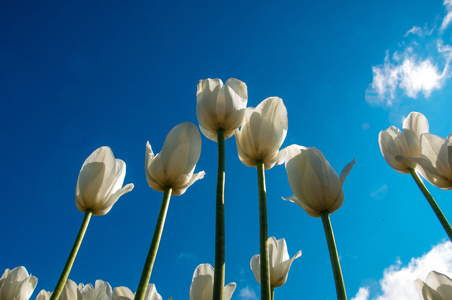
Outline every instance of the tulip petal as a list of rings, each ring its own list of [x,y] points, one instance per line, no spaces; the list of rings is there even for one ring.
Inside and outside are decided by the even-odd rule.
[[[236,288],[236,283],[228,283],[224,288],[224,300],[229,300],[231,299],[234,292]]]
[[[343,185],[344,182],[346,178],[352,169],[356,162],[356,159],[354,159],[354,160],[346,165],[342,171],[340,177],[341,184]]]
[[[250,261],[250,267],[255,277],[256,281],[260,284],[260,256],[259,254],[255,254]]]
[[[188,183],[183,186],[173,189],[173,190],[172,194],[176,196],[184,194],[187,189],[195,182],[198,180],[203,178],[205,174],[204,170],[200,172],[195,174],[192,174]]]
[[[130,289],[124,286],[119,286],[121,287],[116,287],[113,289],[112,300],[132,300],[134,299],[134,295]]]
[[[424,133],[428,133],[429,131],[429,124],[427,119],[423,114],[416,112],[411,112],[408,116],[403,122],[403,126],[402,127],[404,131],[407,129],[412,131],[418,136],[419,136]]]

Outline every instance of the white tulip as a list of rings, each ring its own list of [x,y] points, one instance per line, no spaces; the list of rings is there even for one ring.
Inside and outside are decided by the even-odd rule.
[[[241,126],[244,116],[248,97],[246,84],[239,80],[232,78],[228,79],[225,84],[219,79],[212,79],[208,78],[200,81],[197,87],[197,101],[196,112],[201,132],[208,138],[217,142],[217,130],[221,128],[225,130],[224,135],[225,139],[231,137],[236,129]]]
[[[429,126],[428,121],[423,114],[416,112],[411,112],[407,118],[403,121],[403,133],[397,128],[391,125],[387,130],[379,132],[379,142],[381,153],[389,165],[395,170],[401,173],[409,173],[408,168],[416,169],[416,163],[408,160],[398,160],[398,156],[411,157],[419,157],[420,153],[420,138],[421,134],[429,132]]]
[[[280,287],[286,282],[288,275],[289,270],[293,261],[297,258],[301,256],[301,251],[298,251],[291,259],[289,256],[286,242],[284,238],[278,240],[274,237],[270,237],[267,242],[268,246],[269,261],[270,273],[270,285],[273,287]],[[250,267],[253,272],[256,279],[260,285],[260,255],[256,253],[252,258],[250,262]]]
[[[193,276],[192,283],[190,287],[190,300],[212,300],[213,295],[214,273],[214,268],[209,264],[200,264],[196,269]],[[230,300],[234,292],[236,287],[236,283],[230,283],[224,287],[224,300]]]
[[[14,270],[6,269],[0,279],[0,300],[28,300],[31,296],[37,284],[37,278],[33,276],[29,275],[25,267],[22,266],[14,268]]]
[[[452,190],[452,134],[448,136],[448,140],[430,133],[425,133],[421,135],[421,152],[419,158],[407,157],[399,157],[399,160],[406,161],[413,161],[418,164],[419,168],[418,168],[423,177],[432,184],[443,190]]]
[[[112,296],[112,289],[109,283],[101,280],[97,280],[96,279],[95,284],[94,288],[91,284],[83,285],[81,282],[78,286],[78,289],[83,300],[111,300]]]
[[[204,171],[194,174],[194,170],[200,156],[201,150],[201,137],[197,128],[194,124],[186,122],[174,127],[168,134],[164,142],[161,152],[154,156],[151,146],[148,141],[146,148],[146,155],[145,164],[146,176],[149,186],[155,190],[162,192],[165,190],[165,187],[172,187],[172,195],[182,195],[186,190],[190,186],[196,181],[204,177],[205,173]]]
[[[283,163],[279,160],[282,152],[278,152],[287,134],[288,125],[287,110],[282,100],[277,97],[269,97],[263,101],[255,108],[247,108],[244,121],[240,130],[236,130],[236,141],[239,158],[246,166],[255,167],[258,160],[263,160],[265,169],[270,169],[276,164]]]
[[[325,158],[321,151],[315,148],[308,148],[296,145],[293,145],[286,148],[286,152],[285,165],[289,183],[294,195],[286,199],[296,203],[302,207],[308,214],[314,217],[320,217],[320,213],[324,211],[331,213],[335,211],[342,205],[344,197],[342,186],[347,176],[355,163],[355,160],[346,165],[342,171],[340,177]]]
[[[135,294],[131,292],[130,288],[125,287],[121,286],[123,287],[118,287],[114,288],[113,293],[112,300],[133,300],[135,296]],[[147,289],[146,291],[145,300],[162,300],[162,298],[158,293],[156,289],[154,284],[149,284]]]
[[[109,147],[104,146],[97,149],[86,159],[80,171],[77,183],[75,196],[76,200],[76,205],[79,210],[84,212],[88,209],[92,210],[93,215],[104,215],[109,212],[120,196],[131,191],[135,185],[129,184],[123,187],[123,184],[126,172],[126,164],[121,159],[115,159],[113,153]]]
[[[415,282],[416,289],[421,300],[447,300],[452,299],[452,279],[445,275],[441,273],[435,271],[431,271],[428,275],[425,284],[422,280],[418,279]]]

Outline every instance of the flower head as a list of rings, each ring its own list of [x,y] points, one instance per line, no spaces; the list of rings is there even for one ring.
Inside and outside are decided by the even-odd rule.
[[[449,135],[447,139],[428,133],[421,134],[421,150],[420,157],[400,157],[397,159],[404,161],[413,161],[418,164],[418,169],[424,178],[432,184],[443,190],[452,190],[452,134]]]
[[[81,296],[81,299],[86,300],[110,300],[112,297],[112,289],[109,283],[101,280],[96,280],[95,283],[95,287],[91,284],[83,285],[81,282],[78,286],[78,290]]]
[[[246,84],[239,80],[232,78],[228,79],[225,84],[219,79],[212,79],[208,78],[200,81],[197,87],[197,101],[196,112],[201,131],[206,137],[217,142],[217,130],[221,128],[225,130],[224,135],[225,139],[231,137],[236,129],[241,126],[244,116],[248,97]]]
[[[213,294],[214,275],[214,271],[213,267],[209,264],[200,264],[196,269],[193,276],[192,283],[190,287],[190,300],[212,300]],[[234,292],[236,287],[236,283],[229,283],[224,289],[224,300],[230,300]]]
[[[428,275],[425,284],[422,280],[418,279],[415,282],[416,289],[418,293],[421,300],[447,300],[452,298],[452,279],[445,275],[441,273],[435,271],[431,271]]]
[[[268,246],[269,259],[270,273],[270,283],[272,287],[280,287],[286,282],[288,275],[289,270],[293,261],[297,258],[301,256],[301,251],[299,251],[291,258],[289,257],[286,242],[284,238],[278,240],[274,237],[270,237],[267,242]],[[252,258],[250,262],[251,271],[252,270],[257,281],[260,283],[260,255],[256,253]]]
[[[279,149],[284,141],[286,136],[288,127],[287,110],[282,100],[277,97],[270,97],[261,102],[256,108],[247,108],[244,121],[240,130],[236,130],[236,140],[239,158],[246,165],[250,167],[256,166],[256,162],[261,159],[264,163],[265,169],[270,169],[277,163],[280,157]]]
[[[133,300],[135,296],[135,294],[131,292],[129,288],[122,286],[114,288],[113,293],[112,300]],[[156,289],[154,284],[149,284],[147,289],[146,291],[145,300],[162,300],[162,298],[158,293]]]
[[[399,156],[412,157],[419,157],[420,153],[420,138],[421,134],[429,132],[429,126],[428,121],[423,114],[416,112],[411,112],[407,118],[403,121],[403,133],[397,128],[391,125],[387,130],[379,132],[379,142],[381,153],[389,165],[395,170],[401,173],[409,173],[408,168],[416,168],[416,162],[406,160],[402,161],[397,159]]]
[[[123,184],[126,172],[126,164],[121,159],[115,159],[113,153],[109,147],[104,146],[97,149],[86,159],[80,171],[78,178],[75,195],[77,208],[84,213],[88,209],[92,210],[93,215],[104,215],[109,212],[119,197],[131,191],[135,185],[129,184],[123,187]]]
[[[314,217],[319,217],[322,211],[334,212],[342,205],[344,197],[342,186],[347,176],[355,163],[355,160],[346,165],[342,171],[340,177],[325,158],[321,151],[312,147],[308,148],[296,145],[293,145],[286,148],[285,165],[289,183],[294,195],[286,199],[296,203],[302,207],[308,214]]]
[[[0,279],[0,300],[28,300],[32,294],[36,286],[37,282],[37,278],[33,276],[29,275],[25,267],[21,266],[15,268],[12,270],[6,269]]]
[[[155,190],[163,192],[166,186],[172,187],[172,195],[182,195],[186,190],[190,186],[196,181],[204,177],[205,171],[194,174],[194,170],[200,156],[201,150],[201,137],[197,128],[194,124],[186,122],[174,127],[168,134],[164,142],[161,152],[154,156],[151,146],[148,141],[146,148],[146,157],[145,164],[146,176],[149,186]]]

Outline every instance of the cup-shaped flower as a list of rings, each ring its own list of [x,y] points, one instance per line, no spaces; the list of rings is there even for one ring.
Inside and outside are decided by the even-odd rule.
[[[190,289],[190,300],[212,300],[213,295],[214,273],[214,268],[209,264],[200,264],[196,269],[193,276],[192,283]],[[230,300],[234,292],[236,287],[236,283],[230,283],[224,287],[224,300]]]
[[[415,282],[416,289],[421,300],[447,300],[452,299],[452,279],[445,275],[436,271],[432,271],[428,274],[426,282],[424,282],[418,278]]]
[[[135,296],[135,294],[131,292],[129,288],[122,286],[114,288],[113,293],[112,300],[133,300]],[[146,291],[145,300],[162,300],[162,298],[158,293],[156,289],[154,284],[149,284],[147,289]]]
[[[342,171],[340,177],[325,158],[322,152],[313,147],[308,148],[296,145],[292,145],[286,148],[285,159],[285,165],[289,183],[294,195],[283,200],[289,200],[298,204],[310,215],[314,217],[320,217],[320,213],[324,211],[331,213],[335,211],[342,205],[344,197],[342,186],[347,176],[355,163],[355,160],[347,164]]]
[[[181,195],[196,181],[204,177],[205,171],[194,174],[194,170],[200,156],[201,150],[201,137],[197,128],[193,123],[185,122],[174,127],[168,134],[164,142],[161,152],[154,156],[151,146],[148,141],[146,148],[146,155],[145,164],[146,176],[149,186],[155,190],[162,192],[165,190],[165,187],[172,187],[172,195]]]
[[[131,191],[135,185],[129,183],[123,187],[123,184],[126,172],[126,164],[121,159],[115,159],[112,151],[109,147],[105,146],[97,149],[86,159],[80,171],[78,178],[75,195],[77,208],[84,213],[88,209],[92,210],[93,215],[104,215],[110,211],[112,207],[121,196]]]
[[[299,251],[291,258],[289,256],[286,242],[284,238],[278,240],[274,237],[270,237],[267,242],[268,246],[269,261],[270,273],[270,283],[272,287],[280,287],[286,282],[288,275],[289,270],[293,261],[297,258],[301,256],[301,250]],[[260,283],[260,255],[256,253],[252,258],[250,262],[251,271],[252,270],[257,281]]]
[[[432,184],[443,190],[452,190],[452,134],[449,135],[447,139],[428,133],[421,134],[421,152],[420,157],[398,157],[398,159],[404,162],[407,161],[413,161],[418,164],[418,168],[423,177]]]
[[[288,125],[287,110],[282,100],[277,97],[269,97],[263,101],[255,108],[247,108],[244,121],[241,128],[235,132],[239,159],[247,166],[251,167],[255,167],[258,160],[263,160],[265,169],[270,169],[279,161],[280,155],[279,149],[284,141],[287,133]]]
[[[242,123],[245,113],[246,106],[248,98],[247,87],[245,83],[237,79],[231,78],[227,80],[225,84],[219,79],[213,79],[209,78],[200,81],[197,87],[197,101],[196,112],[201,132],[208,138],[217,142],[217,130],[221,128],[224,129],[224,138],[226,139],[230,137],[234,134],[234,130],[238,128]]]
[[[68,278],[65,285],[59,298],[62,300],[81,300],[83,299],[81,294],[76,283]],[[37,300],[46,300],[50,299],[52,293],[44,290],[41,290],[36,299]],[[82,288],[83,285],[79,286]]]
[[[86,300],[111,300],[112,296],[112,289],[109,283],[101,280],[96,280],[95,283],[95,287],[91,284],[83,285],[81,282],[78,286],[78,290],[81,296],[81,299]]]
[[[6,269],[0,279],[0,300],[8,300],[12,299],[17,300],[28,300],[32,294],[35,288],[38,281],[36,277],[29,275],[25,267],[21,266],[15,268],[12,270]]]
[[[408,168],[416,168],[416,162],[406,160],[402,161],[398,160],[398,156],[413,157],[419,157],[421,149],[420,142],[420,138],[421,134],[429,132],[429,126],[428,121],[423,114],[416,112],[411,112],[403,123],[403,133],[397,128],[391,125],[387,130],[379,132],[379,142],[381,153],[389,165],[395,170],[401,173],[409,173]]]

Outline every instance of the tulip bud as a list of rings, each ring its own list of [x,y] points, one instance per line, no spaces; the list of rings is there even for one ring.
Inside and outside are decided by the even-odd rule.
[[[214,271],[213,267],[209,264],[200,264],[196,269],[193,276],[192,283],[190,287],[190,300],[212,300],[213,294],[214,275]],[[236,283],[229,283],[224,289],[224,300],[230,300],[234,292],[236,287]]]
[[[289,256],[286,242],[284,238],[278,240],[274,237],[270,237],[267,242],[268,246],[269,259],[270,271],[270,283],[272,287],[278,287],[282,286],[286,282],[288,275],[289,270],[293,261],[297,258],[301,256],[301,251],[298,251],[291,259]],[[252,258],[250,262],[251,271],[252,270],[257,281],[260,283],[260,255],[256,253]]]
[[[420,153],[420,138],[421,134],[429,132],[429,126],[428,121],[423,114],[416,112],[411,112],[407,118],[403,121],[403,133],[397,128],[391,125],[387,130],[379,132],[379,143],[381,152],[386,161],[395,171],[402,173],[409,173],[408,168],[414,169],[417,166],[415,162],[407,160],[400,160],[398,156],[409,157],[419,157]]]
[[[191,123],[185,122],[174,127],[168,134],[164,142],[161,152],[154,156],[151,146],[147,141],[146,150],[146,157],[145,164],[146,176],[149,186],[155,190],[163,192],[167,186],[171,186],[173,195],[182,195],[186,190],[190,186],[196,181],[204,177],[205,171],[194,174],[194,170],[200,156],[202,143],[200,134],[196,126]]]
[[[261,102],[256,108],[247,108],[244,122],[240,130],[236,130],[236,141],[239,158],[246,166],[252,167],[256,166],[256,162],[261,159],[264,163],[265,169],[270,169],[277,163],[280,157],[279,149],[284,141],[286,136],[288,127],[287,110],[282,100],[277,97],[270,97]]]
[[[225,140],[234,134],[234,130],[240,127],[243,121],[248,97],[247,92],[247,87],[245,83],[239,80],[232,78],[228,79],[225,84],[219,79],[209,79],[211,78],[200,81],[197,87],[197,101],[196,112],[201,132],[208,138],[217,142],[217,130],[221,128],[224,129],[224,134]]]
[[[339,178],[336,172],[325,158],[321,151],[312,147],[308,148],[296,145],[293,145],[286,148],[286,168],[289,184],[295,195],[283,200],[289,200],[298,204],[310,215],[314,217],[320,217],[320,213],[324,211],[331,213],[335,211],[342,205],[344,197],[342,186],[347,176],[355,163],[355,160],[346,165]]]
[[[133,189],[134,184],[128,184],[122,187],[126,172],[126,164],[121,159],[115,159],[113,153],[109,147],[104,146],[97,149],[86,159],[80,171],[78,178],[75,195],[77,208],[84,213],[88,209],[92,210],[93,215],[104,215],[110,211],[112,207],[119,198]]]

